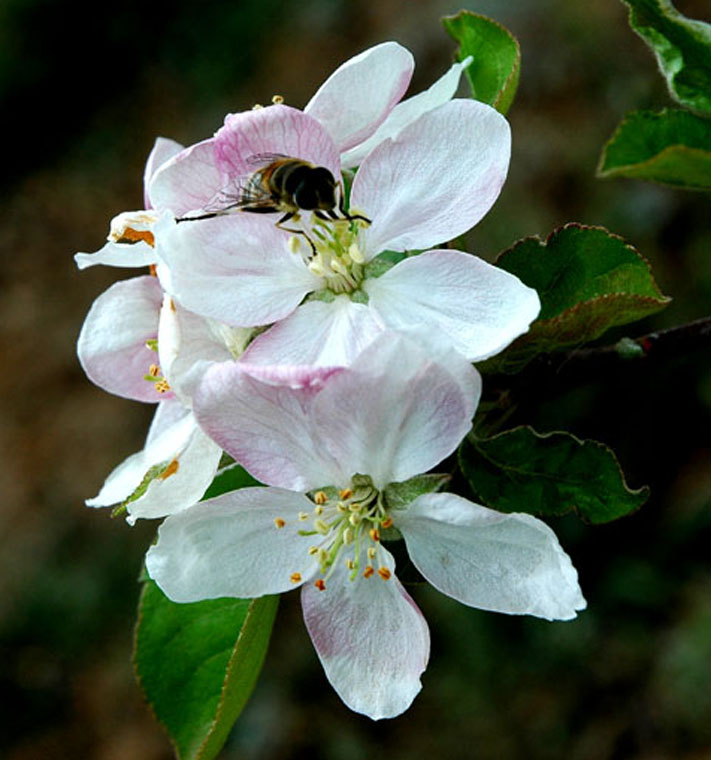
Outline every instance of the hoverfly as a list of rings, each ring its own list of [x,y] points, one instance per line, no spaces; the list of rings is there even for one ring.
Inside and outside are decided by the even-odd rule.
[[[177,222],[209,219],[236,211],[255,213],[282,213],[281,217],[275,224],[278,228],[306,236],[313,248],[313,244],[305,231],[283,227],[284,223],[291,219],[298,221],[300,211],[311,211],[322,221],[351,221],[360,220],[370,224],[369,219],[361,215],[350,215],[345,208],[345,195],[341,181],[336,181],[330,170],[322,166],[317,166],[305,160],[290,157],[280,154],[265,153],[251,156],[246,162],[260,166],[240,183],[234,192],[227,190],[220,191],[203,209],[206,213],[178,218]]]

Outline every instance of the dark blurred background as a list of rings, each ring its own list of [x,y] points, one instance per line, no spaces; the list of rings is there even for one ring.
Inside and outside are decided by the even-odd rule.
[[[71,254],[99,249],[116,212],[142,207],[141,171],[156,134],[191,143],[212,134],[226,114],[279,95],[301,107],[336,65],[371,44],[394,38],[412,49],[418,63],[412,93],[429,85],[452,62],[453,46],[438,21],[461,6],[439,0],[302,0],[207,0],[201,3],[127,0],[99,13],[95,4],[55,0],[5,0],[0,7],[0,100],[6,133],[2,173],[0,343],[3,354],[0,491],[0,696],[3,705],[0,756],[15,760],[67,758],[162,760],[172,756],[167,740],[143,703],[129,663],[139,568],[156,525],[144,523],[134,527],[83,506],[112,467],[141,446],[152,410],[105,394],[84,379],[73,346],[88,306],[109,284],[136,272],[98,268],[79,274]],[[616,450],[632,487],[650,483],[653,497],[640,512],[615,523],[591,528],[568,516],[552,523],[578,567],[589,607],[575,622],[555,624],[470,610],[424,586],[411,590],[430,622],[434,645],[422,692],[407,715],[377,724],[348,711],[329,688],[302,625],[297,594],[284,597],[263,676],[223,754],[224,759],[294,758],[360,760],[381,751],[391,758],[468,758],[700,760],[711,757],[711,510],[711,361],[700,351],[657,365],[633,364],[570,389],[529,399],[517,418],[545,431],[561,428],[606,442]],[[662,290],[676,299],[664,313],[608,338],[612,340],[708,315],[711,301],[711,230],[707,197],[630,181],[600,181],[593,176],[600,149],[627,110],[668,106],[668,96],[651,54],[627,26],[625,8],[616,0],[483,0],[467,7],[500,20],[518,36],[523,48],[522,82],[511,112],[514,148],[509,178],[499,203],[468,238],[469,249],[489,259],[521,236],[547,233],[566,220],[604,225],[628,239],[651,260]],[[709,21],[707,0],[677,0],[678,9]]]

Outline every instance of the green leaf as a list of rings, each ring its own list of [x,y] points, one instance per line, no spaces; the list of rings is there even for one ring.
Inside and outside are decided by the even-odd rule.
[[[505,27],[486,17],[464,9],[454,16],[444,17],[442,21],[447,33],[460,44],[456,56],[459,62],[470,56],[474,59],[465,71],[471,86],[473,97],[494,107],[503,114],[507,112],[513,100],[519,81],[521,57],[520,48],[517,40]]]
[[[416,476],[406,481],[390,483],[384,488],[384,496],[389,509],[406,509],[412,501],[422,494],[439,491],[451,480],[451,476],[447,474],[440,474],[430,473]]]
[[[536,236],[523,239],[499,256],[496,264],[518,277],[527,285],[537,290],[541,301],[541,312],[527,333],[517,339],[502,353],[478,366],[483,372],[516,372],[537,355],[584,343],[597,338],[609,328],[638,320],[665,307],[670,300],[661,293],[653,277],[648,262],[630,245],[621,238],[600,227],[591,227],[570,223],[556,230],[544,242]]]
[[[687,189],[711,190],[711,120],[700,118],[687,111],[666,109],[659,113],[640,111],[628,114],[604,148],[598,170],[598,176],[605,177],[622,176],[652,181]]]
[[[180,760],[210,760],[216,757],[253,689],[264,660],[279,598],[272,596],[251,600],[219,599],[187,604],[176,604],[167,599],[154,582],[149,581],[144,586],[140,601],[134,646],[134,666],[147,700],[160,723],[166,728]]]
[[[215,477],[205,493],[202,500],[213,498],[228,492],[247,487],[260,486],[262,484],[254,478],[238,464],[234,463],[218,471]]]
[[[632,28],[653,50],[662,73],[666,79],[671,96],[681,104],[699,112],[711,113],[711,24],[685,17],[675,9],[669,0],[623,0],[630,8],[629,21]]]
[[[485,505],[503,512],[522,512],[547,516],[559,516],[573,510],[588,523],[604,523],[621,517],[639,508],[648,498],[649,490],[646,486],[636,490],[628,488],[616,457],[610,449],[596,441],[578,439],[569,433],[557,432],[542,435],[523,425],[487,439],[477,439],[472,434],[463,442],[459,452],[460,467],[476,496]]]

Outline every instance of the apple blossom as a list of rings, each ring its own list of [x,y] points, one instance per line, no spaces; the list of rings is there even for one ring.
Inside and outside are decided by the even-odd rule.
[[[246,598],[279,593],[300,586],[305,623],[329,681],[348,706],[377,720],[404,712],[416,696],[429,655],[429,632],[422,614],[395,575],[395,559],[383,542],[403,537],[413,563],[436,588],[470,606],[512,614],[529,614],[551,620],[569,620],[585,605],[574,568],[549,527],[527,514],[501,514],[449,493],[433,493],[422,474],[453,452],[467,431],[481,390],[478,373],[454,351],[440,348],[434,359],[426,346],[422,348],[409,337],[387,331],[376,337],[348,368],[270,367],[231,362],[212,365],[199,383],[194,398],[195,413],[208,434],[267,486],[233,491],[166,518],[146,559],[147,572],[173,602],[187,602],[227,596]]]
[[[454,250],[429,250],[401,261],[383,274],[381,252],[425,249],[464,233],[484,216],[498,195],[506,175],[510,151],[510,132],[506,120],[491,107],[475,101],[453,100],[429,111],[372,150],[362,162],[350,190],[350,213],[363,215],[372,222],[313,219],[303,225],[310,244],[275,227],[272,219],[245,213],[224,213],[213,218],[179,224],[166,213],[156,225],[158,255],[170,271],[170,291],[183,306],[196,313],[238,325],[275,325],[252,343],[246,356],[251,363],[305,363],[325,365],[347,363],[383,328],[419,324],[444,334],[467,359],[477,361],[497,353],[527,329],[541,307],[536,293],[513,276],[469,254]],[[255,111],[231,115],[213,140],[198,144],[164,165],[152,179],[151,191],[180,218],[225,190],[255,170],[250,161],[255,155],[284,154],[327,168],[337,178],[341,172],[338,146],[320,123],[307,114],[279,104]],[[187,198],[185,189],[188,179],[200,191]]]

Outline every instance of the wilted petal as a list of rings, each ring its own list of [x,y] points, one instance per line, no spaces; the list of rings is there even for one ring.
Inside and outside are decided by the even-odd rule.
[[[355,303],[345,296],[340,296],[331,302],[313,301],[298,307],[291,315],[268,330],[251,343],[244,356],[245,361],[256,364],[285,364],[323,366],[348,365],[358,353],[382,331],[382,327],[374,317],[371,309],[364,305]]]
[[[340,175],[340,164],[339,153],[331,137],[316,119],[296,109],[283,105],[273,105],[265,108],[228,115],[225,120],[225,125],[215,134],[215,155],[223,178],[235,180],[251,173],[260,168],[259,157],[274,154],[305,160],[329,169],[337,179]],[[221,189],[238,188],[238,184],[228,185]]]
[[[382,487],[393,481],[402,481],[430,469],[454,450],[470,427],[476,401],[465,396],[459,381],[442,366],[432,361],[427,353],[410,340],[395,333],[383,332],[358,357],[351,368],[330,379],[313,403],[310,417],[319,437],[314,439],[319,452],[328,452],[349,477],[356,473],[370,474],[376,487]]]
[[[389,41],[372,47],[347,61],[335,70],[321,86],[303,111],[319,121],[327,130],[341,152],[345,151],[369,137],[390,112],[407,90],[414,68],[414,60],[410,52],[396,42]]]
[[[158,317],[163,294],[160,286],[155,277],[145,276],[117,282],[95,300],[86,318],[79,337],[77,348],[79,360],[88,377],[96,384],[109,392],[124,397],[146,402],[158,402],[164,398],[155,388],[154,384],[144,379],[151,364],[156,363],[157,354],[146,346],[146,340],[156,339],[158,328]]]
[[[342,480],[341,471],[337,463],[329,458],[326,451],[319,450],[313,439],[314,433],[308,410],[322,383],[338,370],[330,369],[305,368],[298,372],[287,373],[276,367],[276,372],[267,367],[251,367],[241,362],[215,365],[208,369],[197,388],[193,401],[196,416],[208,434],[260,481],[272,485],[302,491],[329,484],[337,484]],[[252,370],[262,377],[252,377]]]
[[[452,250],[435,250],[405,259],[380,277],[365,281],[364,287],[370,298],[370,305],[386,325],[395,329],[419,324],[442,331],[461,354],[471,361],[483,360],[499,352],[520,335],[526,332],[540,311],[540,302],[536,291],[526,286],[515,276],[472,255]]]
[[[471,228],[486,214],[498,196],[506,176],[510,153],[510,129],[506,119],[493,108],[474,100],[453,100],[426,113],[401,131],[395,139],[384,141],[369,154],[360,167],[352,187],[351,206],[365,212],[373,224],[365,233],[368,251],[423,249],[458,236]]]
[[[370,151],[386,139],[396,137],[400,131],[428,111],[451,100],[457,89],[462,72],[472,60],[467,58],[467,62],[456,63],[439,79],[426,90],[397,104],[392,110],[385,120],[368,139],[342,154],[341,161],[344,168],[354,167],[361,163]]]
[[[149,574],[173,602],[189,602],[222,597],[249,598],[284,592],[309,579],[317,571],[318,559],[307,551],[314,542],[314,536],[302,536],[297,531],[304,525],[297,519],[298,512],[313,510],[313,503],[302,494],[280,489],[256,487],[237,490],[204,502],[166,519],[159,529],[158,542],[148,550],[145,565]],[[286,523],[280,530],[274,520],[282,520]]]
[[[151,208],[151,204],[149,196],[149,187],[150,181],[157,170],[166,162],[184,150],[184,146],[174,140],[162,137],[158,137],[155,141],[154,145],[148,157],[144,171],[144,201],[146,209]]]
[[[392,513],[395,524],[404,536],[411,559],[420,572],[439,590],[465,604],[482,609],[512,614],[529,614],[549,620],[566,620],[574,618],[586,605],[579,587],[576,572],[553,532],[545,523],[527,514],[504,514],[479,506],[453,494],[426,494],[415,499],[406,511]]]
[[[312,584],[305,584],[302,589],[302,605],[307,628],[330,683],[348,707],[375,720],[397,716],[407,709],[421,688],[420,677],[427,665],[429,654],[429,630],[420,611],[394,575],[394,560],[387,550],[382,549],[382,563],[392,574],[389,580],[383,580],[377,573],[369,578],[358,577],[353,581],[349,581],[349,571],[340,563],[326,582],[326,590],[320,591]]]
[[[252,326],[268,324],[282,319],[292,312],[308,292],[321,286],[321,281],[304,266],[300,258],[290,253],[287,247],[287,235],[276,228],[269,220],[246,214],[234,214],[206,220],[177,223],[167,217],[161,218],[156,227],[156,238],[159,254],[169,269],[169,285],[171,292],[186,309],[201,315],[239,326]]]

